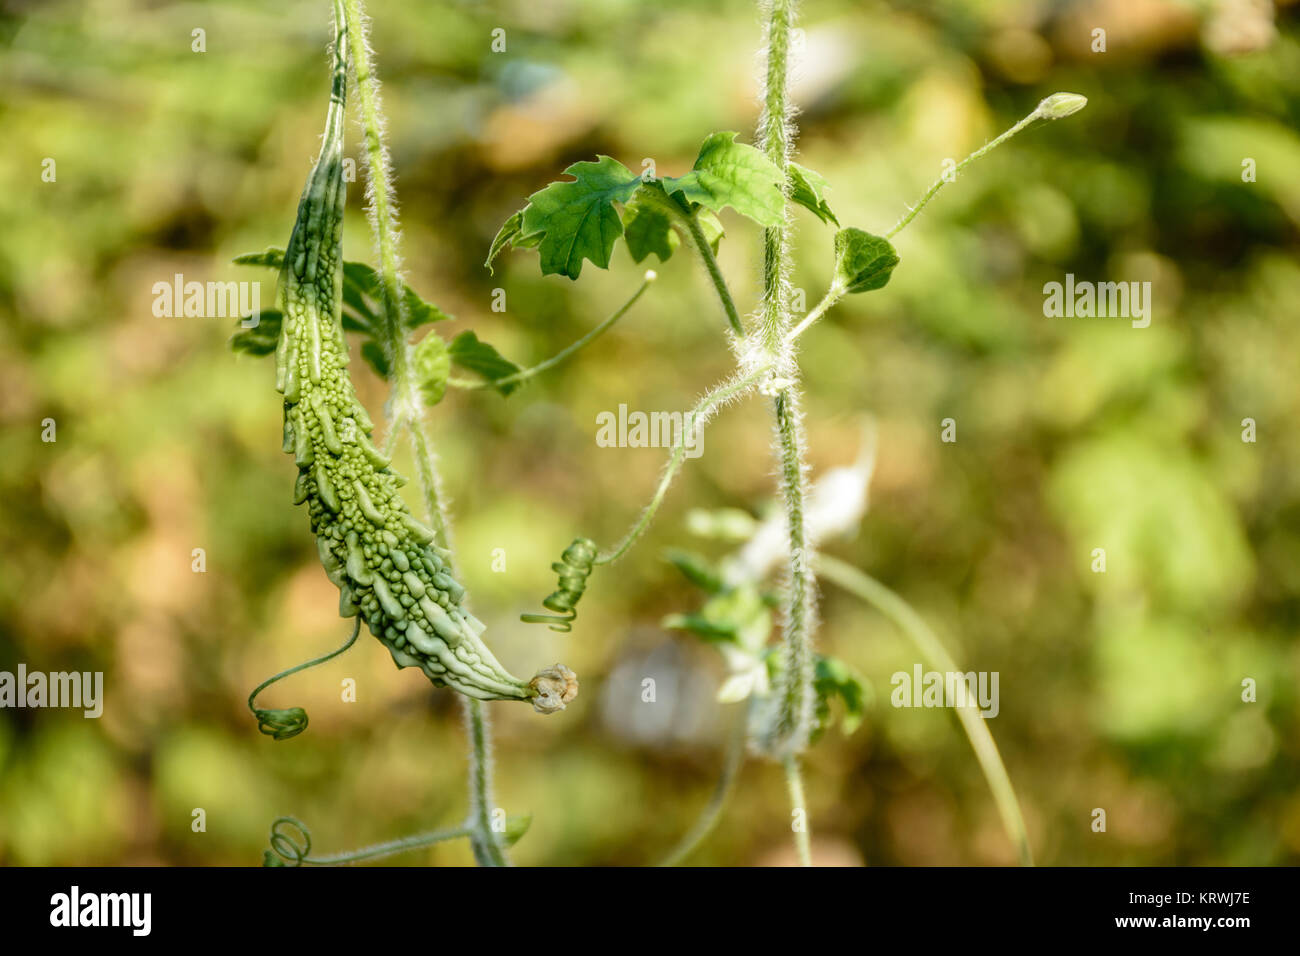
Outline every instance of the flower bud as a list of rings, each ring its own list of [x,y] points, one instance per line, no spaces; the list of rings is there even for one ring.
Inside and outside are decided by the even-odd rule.
[[[1035,111],[1035,115],[1040,118],[1050,120],[1065,118],[1083,109],[1088,102],[1086,97],[1080,94],[1065,92],[1057,92],[1043,99]]]

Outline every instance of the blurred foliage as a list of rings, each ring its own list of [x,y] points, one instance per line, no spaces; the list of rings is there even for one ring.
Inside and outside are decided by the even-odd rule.
[[[805,2],[799,160],[825,177],[841,223],[884,232],[951,158],[960,159],[1059,89],[1090,97],[1081,115],[1027,132],[962,175],[896,242],[902,261],[887,289],[844,302],[804,343],[810,456],[818,472],[852,458],[862,412],[878,416],[881,456],[861,534],[832,548],[910,598],[969,668],[1001,673],[1002,708],[992,727],[1022,801],[1038,860],[1058,864],[1244,864],[1300,861],[1300,440],[1300,356],[1295,331],[1300,281],[1300,10],[1282,3],[1274,24],[1237,0],[922,0]],[[274,688],[267,705],[305,705],[311,728],[285,744],[258,735],[243,698],[266,675],[337,644],[346,631],[292,495],[293,462],[280,452],[280,404],[267,360],[229,351],[229,320],[155,317],[155,281],[249,279],[231,257],[285,242],[325,110],[327,2],[28,2],[0,16],[0,175],[0,670],[105,670],[104,717],[65,710],[0,711],[0,862],[256,864],[272,819],[289,812],[309,823],[320,854],[457,822],[465,808],[464,741],[457,703],[364,639],[346,656]],[[452,390],[430,418],[456,520],[461,575],[504,663],[520,674],[561,659],[578,671],[584,691],[566,713],[544,720],[520,706],[494,705],[499,804],[535,821],[513,853],[519,863],[649,863],[680,837],[711,792],[727,723],[713,697],[725,673],[717,657],[659,621],[699,606],[662,550],[687,542],[688,507],[762,507],[770,492],[769,421],[759,402],[720,415],[645,542],[613,571],[595,573],[572,635],[517,622],[553,585],[550,561],[576,533],[612,541],[649,497],[664,453],[597,446],[594,417],[609,408],[682,409],[729,368],[717,303],[688,256],[675,256],[634,312],[590,349],[510,396]],[[758,16],[741,0],[371,2],[412,287],[523,366],[558,351],[618,306],[642,275],[619,245],[608,270],[542,278],[530,253],[502,254],[493,277],[481,265],[499,224],[570,163],[603,154],[679,176],[711,130],[753,130]],[[890,674],[913,667],[915,652],[872,611],[826,588],[821,646],[869,682],[864,722],[854,735],[826,734],[806,761],[816,857],[828,863],[1003,863],[1015,860],[966,740],[949,713],[886,707]],[[750,763],[721,824],[692,863],[789,863],[789,812],[779,771]],[[1080,279],[1153,281],[1154,321],[1142,331],[1119,319],[1044,319],[1041,286],[1070,272]],[[755,303],[757,231],[728,212],[721,259],[743,311]],[[831,229],[800,210],[797,283],[814,303],[832,274]],[[364,261],[371,249],[359,186],[344,237],[347,257]],[[452,865],[472,861],[463,840],[397,859]],[[357,360],[360,392],[379,418],[383,385]],[[653,720],[639,696],[642,677],[658,680]],[[955,445],[938,441],[944,417],[959,422]],[[1108,833],[1091,832],[1092,808],[1108,810]],[[1108,29],[1107,53],[1090,52],[1094,27]],[[1245,677],[1258,682],[1258,702],[1241,703]],[[506,30],[507,52],[489,51],[494,28]],[[1256,420],[1258,442],[1241,441],[1242,419]],[[57,442],[39,440],[44,418],[57,421]],[[1257,160],[1257,182],[1241,181],[1244,157]],[[357,702],[340,700],[345,677],[357,680]],[[1107,572],[1092,572],[1093,548],[1106,549]],[[206,572],[191,571],[193,548],[206,549]]]

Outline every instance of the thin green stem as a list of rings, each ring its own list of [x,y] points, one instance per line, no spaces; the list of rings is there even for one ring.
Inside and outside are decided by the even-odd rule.
[[[669,196],[661,189],[647,189],[639,193],[645,202],[655,205],[658,209],[674,219],[685,229],[715,290],[729,324],[737,335],[744,335],[741,319],[733,297],[719,266],[711,246],[699,222],[698,211],[693,212],[682,198]]]
[[[792,809],[792,828],[796,847],[801,867],[812,867],[809,815],[807,809],[801,773],[796,755],[790,754],[783,759],[787,786]]]
[[[378,247],[383,290],[383,346],[390,360],[392,388],[390,399],[390,431],[385,444],[392,448],[401,429],[409,424],[416,466],[428,513],[440,545],[450,561],[450,530],[440,491],[440,479],[424,432],[418,390],[411,367],[404,299],[401,292],[398,224],[387,150],[383,137],[383,123],[378,84],[366,36],[366,22],[361,0],[344,0],[363,124],[371,225]],[[509,863],[488,823],[491,804],[491,777],[489,731],[484,710],[477,700],[465,705],[471,743],[470,755],[471,827],[475,855],[481,865],[503,865]]]
[[[1033,111],[986,145],[972,153],[934,182],[920,200],[908,211],[884,238],[892,238],[912,221],[936,195],[943,186],[956,180],[956,176],[966,167],[1006,142],[1036,121],[1060,119],[1079,111],[1087,104],[1086,98],[1078,94],[1066,93],[1056,93],[1042,100]]]
[[[916,611],[901,597],[881,583],[852,565],[822,554],[817,560],[822,575],[875,608],[889,619],[914,643],[929,667],[942,672],[960,672],[956,663],[940,640]],[[1016,849],[1022,865],[1033,866],[1032,851],[1018,800],[995,741],[977,706],[970,703],[954,708],[974,751],[995,801],[1006,833]]]
[[[489,738],[489,722],[481,701],[466,697],[463,702],[471,740],[469,777],[471,807],[466,826],[470,829],[472,845],[477,862],[482,866],[510,866],[509,861],[498,837],[491,825],[492,801],[492,769]]]
[[[300,862],[305,865],[337,866],[390,856],[471,835],[469,826],[462,826],[420,833],[348,852],[322,857],[305,857]]]
[[[788,344],[794,341],[821,318],[825,313],[842,299],[845,293],[839,285],[833,284],[823,297],[818,303],[796,327],[786,334],[784,341]]]
[[[284,670],[263,681],[248,696],[248,707],[259,720],[259,730],[279,740],[288,739],[302,732],[307,726],[307,714],[302,708],[270,709],[257,708],[254,701],[262,691],[271,685],[298,672],[324,663],[342,654],[354,645],[360,633],[360,617],[356,616],[350,635],[341,646],[324,654]]]
[[[744,331],[736,305],[710,245],[699,223],[697,216],[679,211],[682,220],[686,226],[695,247],[716,290],[730,326],[737,335],[743,335]]]
[[[449,379],[448,384],[457,387],[469,389],[497,388],[524,382],[558,365],[602,335],[626,314],[656,279],[658,275],[652,270],[648,270],[642,283],[630,298],[613,313],[588,333],[555,355],[534,366],[505,377],[489,381],[474,381],[455,378]]]
[[[662,867],[676,866],[682,863],[704,840],[712,831],[733,791],[735,783],[744,762],[747,727],[747,707],[739,707],[726,746],[723,767],[710,799],[691,828],[658,865]]]
[[[672,482],[684,461],[688,437],[693,436],[698,440],[707,421],[722,406],[749,391],[770,371],[770,366],[765,365],[747,375],[733,379],[710,390],[684,418],[681,432],[670,456],[656,491],[638,520],[615,547],[597,557],[593,564],[600,565],[610,564],[622,557],[648,527],[663,501]]]

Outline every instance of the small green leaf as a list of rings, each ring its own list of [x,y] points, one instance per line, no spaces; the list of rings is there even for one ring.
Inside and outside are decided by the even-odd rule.
[[[363,358],[381,378],[387,380],[389,376],[389,365],[387,356],[382,347],[372,339],[363,342],[360,351]]]
[[[816,711],[818,727],[812,738],[818,738],[831,724],[831,700],[837,696],[842,702],[844,709],[840,721],[841,730],[846,735],[851,735],[860,725],[865,715],[868,690],[858,675],[844,663],[836,658],[818,655],[815,665],[814,680],[814,689],[817,696]]]
[[[687,579],[699,587],[712,594],[720,592],[724,587],[721,573],[701,556],[684,550],[670,549],[665,556]]]
[[[552,183],[531,196],[516,228],[507,221],[505,240],[499,233],[498,240],[515,241],[540,237],[539,248],[543,275],[558,274],[574,279],[579,278],[584,258],[600,268],[607,268],[613,246],[624,230],[615,203],[626,203],[642,181],[614,158],[601,155],[596,162],[577,162],[564,171],[575,180]]]
[[[790,163],[790,199],[812,211],[824,223],[833,223],[838,226],[838,221],[825,199],[824,194],[828,186],[826,179],[816,172],[794,163]]]
[[[480,375],[492,383],[520,372],[520,367],[503,357],[491,344],[480,341],[473,331],[464,331],[451,342],[449,349],[450,359],[459,366]],[[518,387],[518,382],[504,385],[492,385],[504,396],[508,395]]]
[[[522,223],[522,209],[512,214],[501,227],[491,243],[487,257],[484,263],[490,274],[494,274],[493,262],[498,255],[508,247],[512,246],[520,234]]]
[[[706,209],[702,208],[697,210],[695,214],[698,222],[713,253],[717,254],[721,240],[725,235],[725,231],[720,221],[715,214]]]
[[[444,312],[437,306],[422,299],[410,286],[403,284],[404,297],[407,310],[406,327],[410,330],[415,330],[428,323],[450,320],[452,316]]]
[[[506,847],[512,847],[526,834],[532,823],[532,813],[507,816],[503,841]]]
[[[712,510],[695,508],[688,511],[686,518],[687,527],[690,533],[697,536],[735,542],[748,541],[757,530],[758,522],[749,512],[736,508],[727,508]]]
[[[373,335],[379,321],[378,305],[383,301],[381,277],[373,267],[365,263],[348,261],[344,263],[342,322],[345,330]],[[403,281],[401,287],[407,314],[406,327],[412,331],[426,324],[453,318],[435,305],[425,301]],[[236,257],[234,264],[266,267],[280,269],[283,265],[284,250],[272,247],[263,252],[246,254]]]
[[[693,632],[707,641],[734,644],[753,654],[765,644],[771,634],[772,614],[756,587],[748,584],[730,589],[721,590],[708,600],[697,613],[670,616],[663,621],[664,626]]]
[[[625,207],[623,221],[625,238],[628,250],[635,262],[640,263],[653,252],[661,262],[667,261],[680,244],[680,238],[674,230],[672,217],[658,203],[668,200],[658,182],[642,184]],[[658,190],[658,196],[650,195],[649,190]]]
[[[344,301],[369,320],[372,328],[378,321],[378,312],[367,304],[365,298],[379,306],[383,301],[383,281],[376,269],[366,263],[344,262]],[[425,324],[453,318],[434,305],[425,301],[404,281],[398,280],[406,311],[406,328],[413,331]]]
[[[484,264],[490,274],[494,274],[492,263],[495,259],[506,247],[535,248],[541,241],[543,234],[538,232],[526,237],[522,234],[523,210],[519,210],[506,221],[498,232],[491,245],[488,256]]]
[[[284,250],[276,247],[270,247],[264,252],[243,254],[235,257],[232,262],[237,265],[261,266],[279,269],[283,267]]]
[[[430,332],[413,348],[413,363],[416,379],[426,405],[432,407],[438,404],[445,395],[451,367],[451,357],[446,342],[435,332]]]
[[[262,310],[259,314],[259,321],[256,326],[245,328],[241,319],[239,329],[231,339],[229,344],[232,350],[258,356],[263,356],[273,353],[277,347],[283,316],[279,310]]]
[[[661,624],[665,629],[682,630],[692,633],[710,643],[723,642],[735,642],[736,630],[732,623],[711,621],[701,613],[689,613],[668,615],[662,619]]]
[[[721,132],[710,135],[704,142],[692,170],[681,177],[661,180],[668,195],[677,195],[717,213],[727,206],[764,226],[777,226],[783,221],[785,200],[781,188],[782,177],[779,168],[754,147],[735,142],[736,132]]]
[[[836,262],[834,282],[847,293],[859,293],[881,288],[887,284],[894,269],[899,262],[899,257],[891,244],[885,239],[851,227],[838,231],[834,240]]]

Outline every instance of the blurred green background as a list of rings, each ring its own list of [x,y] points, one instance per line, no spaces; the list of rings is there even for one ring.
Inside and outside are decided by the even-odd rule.
[[[970,667],[1000,672],[1001,712],[991,723],[1023,805],[1038,861],[1051,864],[1280,864],[1300,861],[1300,648],[1300,355],[1294,327],[1300,293],[1300,9],[1248,2],[945,0],[888,3],[812,0],[803,6],[799,160],[828,176],[840,222],[883,233],[938,173],[1061,89],[1090,97],[1083,114],[1030,130],[965,173],[896,242],[903,261],[886,290],[847,300],[803,345],[809,451],[815,474],[854,459],[864,412],[877,416],[880,448],[869,513],[855,537],[825,546],[906,595]],[[228,263],[233,255],[285,243],[326,108],[329,2],[46,2],[12,3],[0,22],[0,318],[0,670],[104,670],[104,717],[65,710],[0,711],[0,862],[11,864],[257,864],[272,817],[298,814],[323,854],[457,821],[466,808],[464,739],[458,704],[364,636],[350,654],[275,687],[262,703],[309,709],[308,732],[280,744],[258,734],[244,697],[264,676],[336,645],[346,634],[293,489],[270,362],[230,353],[230,320],[153,316],[155,281],[263,278]],[[616,570],[595,573],[572,635],[518,622],[555,584],[549,564],[578,532],[608,543],[627,528],[654,487],[663,451],[597,447],[595,415],[616,408],[681,409],[731,368],[718,304],[688,255],[676,255],[629,318],[571,362],[509,397],[454,391],[429,417],[454,511],[461,574],[499,658],[517,674],[560,660],[579,672],[583,692],[564,714],[542,719],[522,705],[493,704],[498,804],[535,822],[513,854],[520,864],[638,864],[657,860],[705,804],[722,760],[718,657],[659,621],[700,603],[661,553],[693,541],[684,522],[690,507],[765,509],[771,492],[768,409],[753,400],[718,417],[647,538]],[[641,273],[620,242],[608,273],[588,265],[579,283],[539,274],[535,253],[507,253],[493,276],[480,266],[499,223],[570,163],[606,152],[636,171],[651,156],[662,176],[682,173],[709,131],[754,128],[759,17],[741,0],[443,2],[374,0],[369,6],[388,116],[410,284],[479,334],[521,365],[548,356],[596,324],[634,289]],[[820,862],[887,864],[1011,863],[1015,857],[966,740],[950,712],[889,707],[889,676],[919,659],[886,620],[826,585],[820,646],[856,667],[876,690],[863,728],[827,734],[805,761],[815,853]],[[691,863],[790,863],[790,812],[779,767],[751,761],[722,823]],[[1153,281],[1154,320],[1044,318],[1041,286],[1070,272],[1080,279]],[[754,306],[759,237],[748,223],[727,215],[721,260],[744,311]],[[796,283],[813,303],[829,280],[831,230],[799,211]],[[371,257],[360,187],[344,237],[348,259]],[[395,859],[407,863],[468,864],[463,840]],[[357,361],[358,387],[378,419],[385,387]],[[639,676],[658,678],[659,709],[640,712]],[[958,442],[939,442],[945,417],[958,420]],[[1107,549],[1106,574],[1089,570],[1095,547]],[[506,289],[507,312],[491,312],[492,289]],[[1257,681],[1258,702],[1240,701],[1245,677]],[[1107,833],[1090,829],[1095,807],[1107,809]],[[1105,54],[1089,49],[1096,27],[1108,31]],[[1241,441],[1243,418],[1257,422],[1258,442]],[[44,418],[57,421],[57,442],[40,441]],[[206,549],[206,573],[191,571],[192,549]],[[357,680],[358,701],[340,700],[346,677]]]

